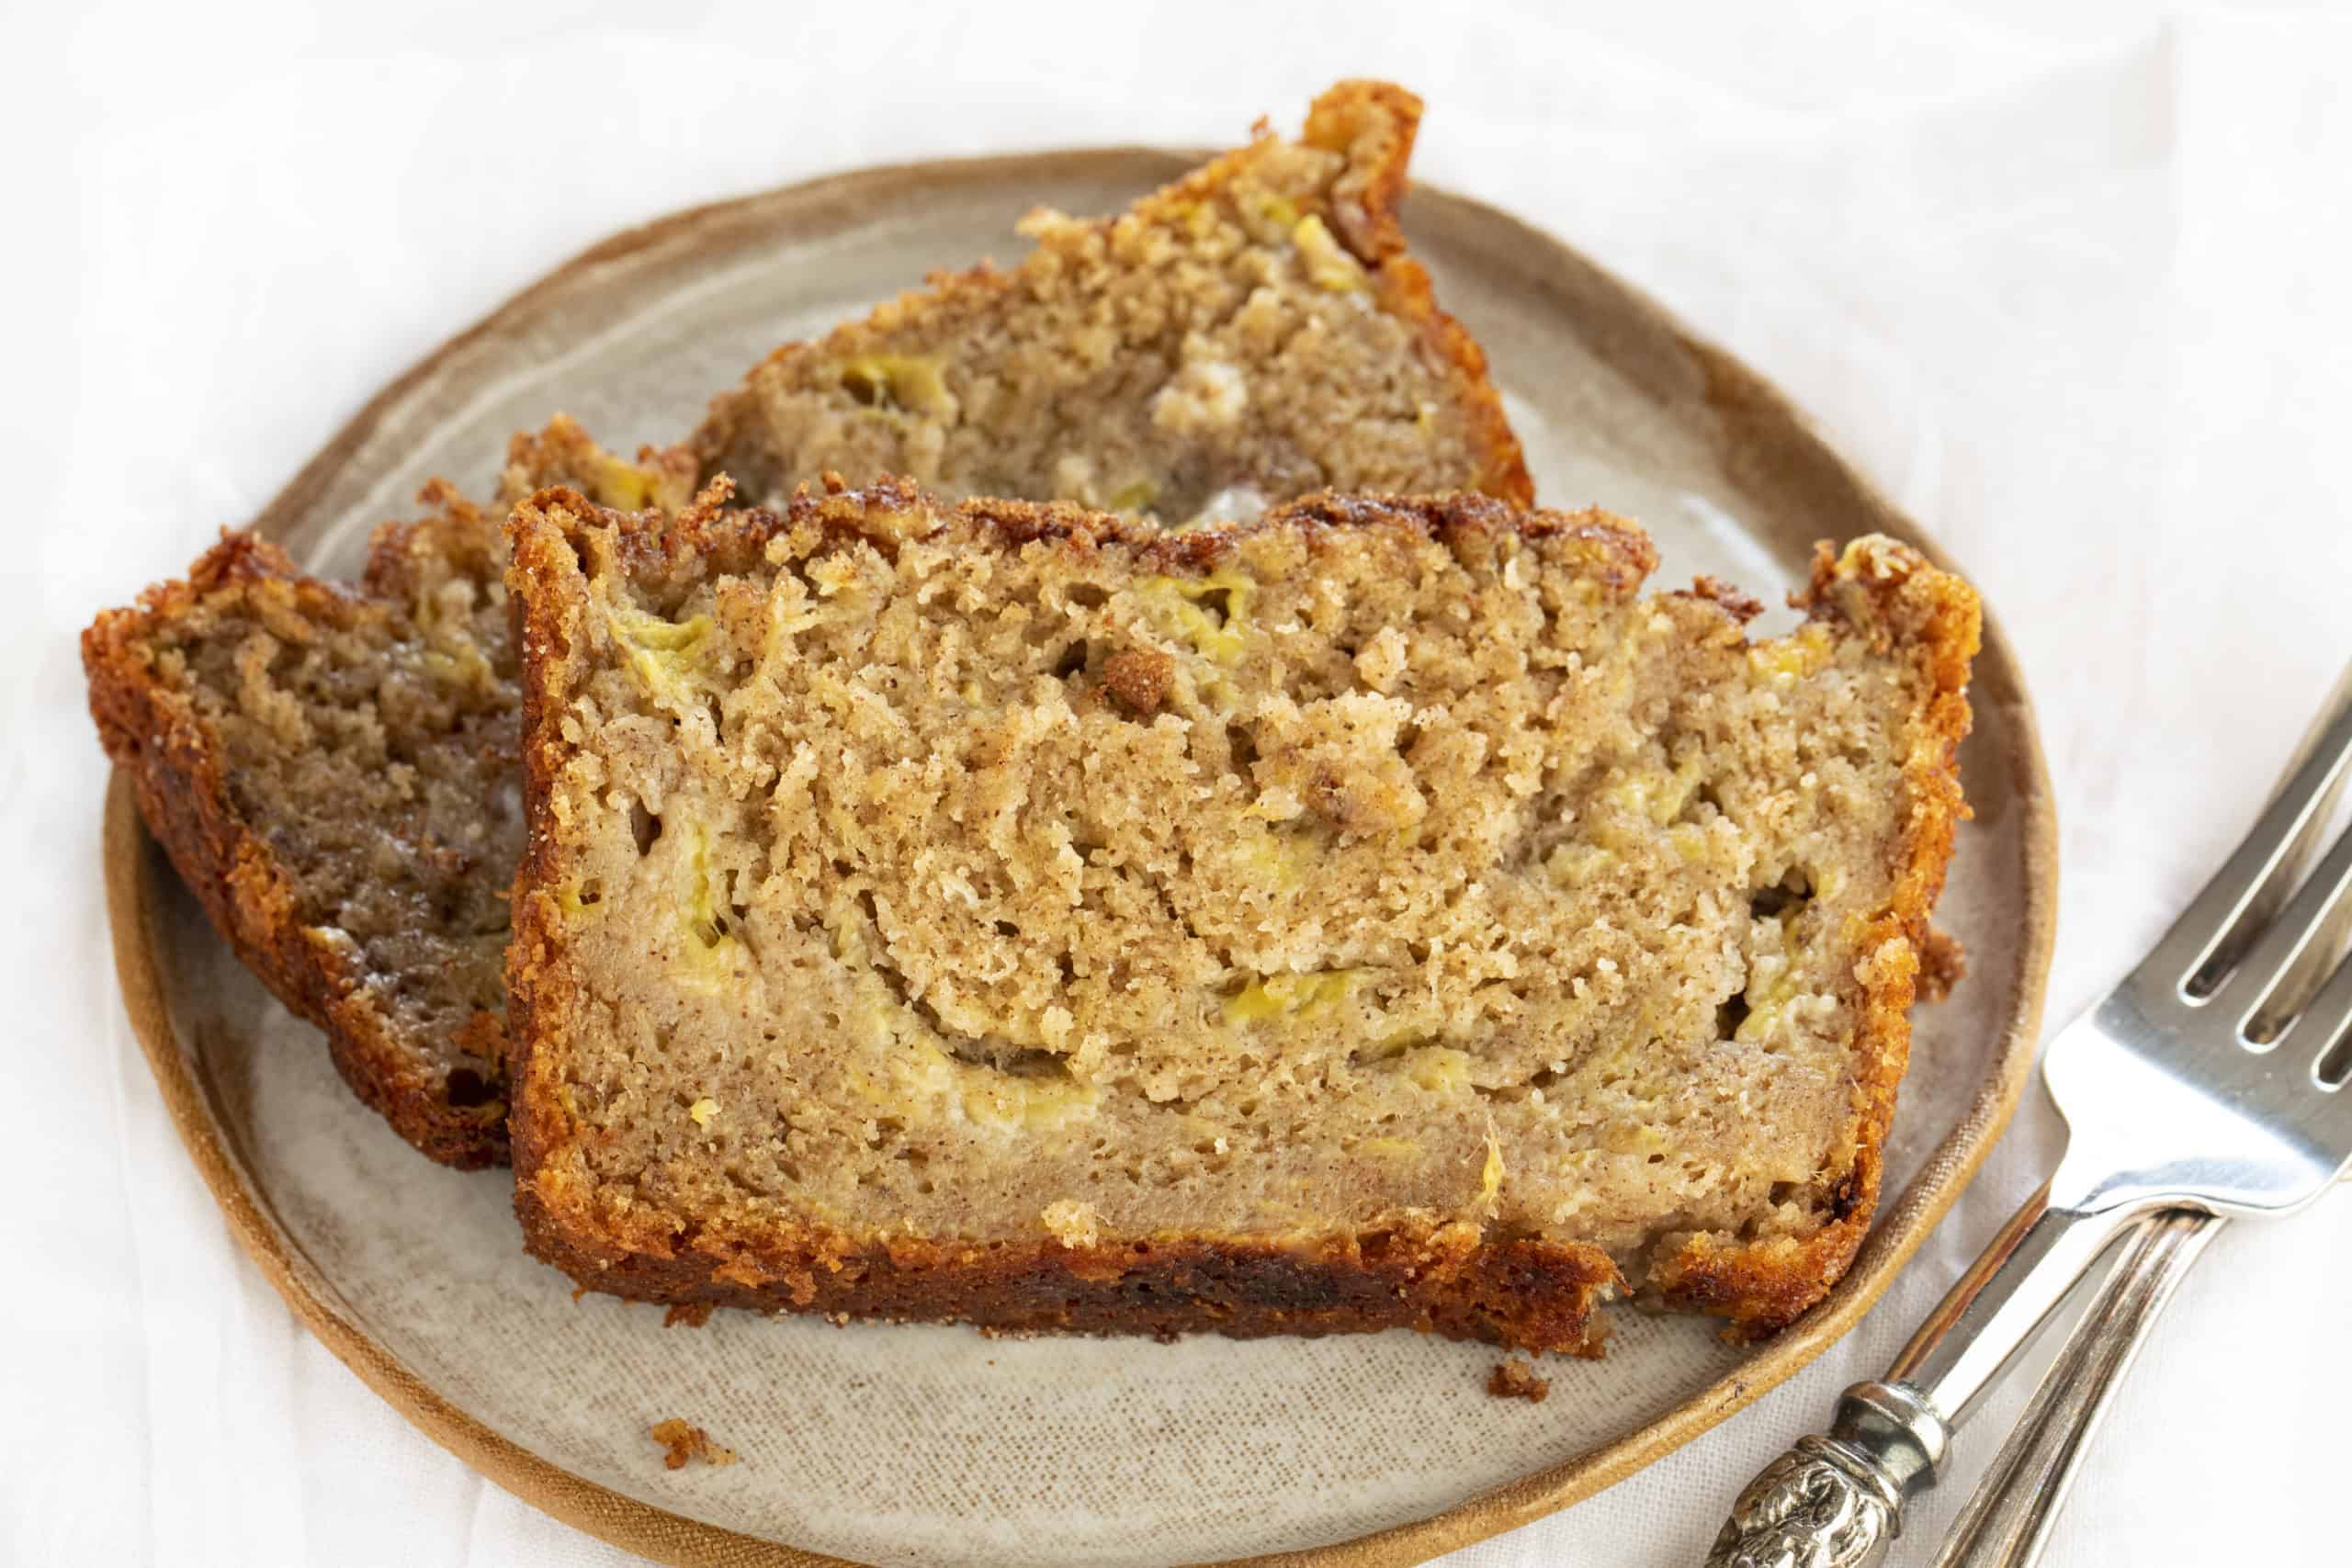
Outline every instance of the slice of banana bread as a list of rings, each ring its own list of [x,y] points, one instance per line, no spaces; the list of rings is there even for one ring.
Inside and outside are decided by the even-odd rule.
[[[1490,500],[1306,499],[1250,523],[1170,533],[1075,509],[974,500],[953,511],[910,487],[800,495],[779,512],[718,511],[719,491],[672,520],[625,516],[554,490],[515,508],[511,576],[524,641],[526,845],[509,957],[518,1208],[531,1248],[588,1287],[638,1299],[1050,1328],[1251,1335],[1415,1326],[1542,1349],[1597,1351],[1596,1300],[1634,1289],[1768,1332],[1818,1298],[1848,1265],[1872,1213],[1926,923],[1951,848],[1978,611],[1967,585],[1882,537],[1820,558],[1801,630],[1750,645],[1747,602],[1717,584],[1642,599],[1652,546],[1607,513],[1523,512]]]
[[[104,613],[82,638],[92,710],[107,753],[130,773],[145,820],[232,950],[290,1010],[322,1028],[343,1077],[408,1141],[438,1161],[469,1168],[505,1159],[503,962],[508,925],[506,892],[522,843],[516,670],[503,581],[506,550],[501,525],[437,480],[425,492],[433,515],[379,530],[357,590],[304,576],[275,544],[250,533],[229,533],[179,581],[151,588],[137,608]],[[511,497],[558,480],[581,485],[618,505],[683,502],[683,477],[658,457],[640,467],[615,459],[560,418],[538,437],[515,441],[502,488]]]
[[[1022,225],[1038,249],[1009,272],[987,265],[933,282],[820,339],[782,347],[715,403],[689,445],[705,479],[725,472],[745,498],[775,500],[831,470],[856,481],[910,477],[941,495],[1063,500],[1178,524],[1204,515],[1250,515],[1268,503],[1316,490],[1480,491],[1524,503],[1531,482],[1476,342],[1433,303],[1428,274],[1408,254],[1396,215],[1421,104],[1401,87],[1360,81],[1339,84],[1316,101],[1296,142],[1265,132],[1114,219],[1090,222],[1040,211]]]

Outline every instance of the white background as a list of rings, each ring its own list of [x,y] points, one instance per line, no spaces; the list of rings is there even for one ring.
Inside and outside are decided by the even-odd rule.
[[[374,388],[545,269],[609,231],[680,206],[877,161],[1077,143],[1232,141],[1261,111],[1292,126],[1314,91],[1344,73],[1390,74],[1430,100],[1417,173],[1508,206],[1598,255],[1789,388],[1970,570],[2020,649],[2041,705],[2064,829],[2064,897],[2051,1017],[2064,1019],[2130,963],[2236,835],[2352,642],[2352,502],[2344,474],[2352,417],[2351,20],[2343,10],[2248,6],[2168,16],[2127,4],[1672,6],[615,6],[572,12],[415,0],[383,7],[52,6],[12,16],[0,124],[5,473],[18,516],[0,671],[0,811],[14,940],[0,945],[15,1028],[0,1057],[0,1562],[44,1564],[614,1564],[626,1559],[509,1499],[413,1432],[298,1327],[229,1236],[174,1137],[116,1000],[96,877],[101,761],[82,707],[74,632],[256,508]],[[2290,1224],[2224,1234],[2181,1294],[2118,1405],[2056,1540],[2063,1564],[2342,1563],[2352,1201],[2338,1195]],[[1865,1326],[1813,1370],[1687,1450],[1566,1514],[1451,1560],[1478,1565],[1694,1564],[1736,1484],[1884,1359],[2052,1156],[2054,1125],[2037,1091],[1981,1179]],[[1923,1562],[1961,1485],[1917,1523],[1897,1562]]]

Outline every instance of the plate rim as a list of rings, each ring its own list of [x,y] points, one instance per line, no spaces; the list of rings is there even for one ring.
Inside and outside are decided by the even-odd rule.
[[[2015,652],[1988,608],[1973,693],[1990,685],[2016,722],[2008,755],[2025,861],[2019,955],[1989,1062],[1968,1107],[1893,1203],[1883,1206],[1848,1274],[1806,1316],[1724,1376],[1640,1429],[1419,1519],[1322,1546],[1203,1564],[1195,1568],[1405,1568],[1532,1522],[1577,1503],[1681,1447],[1787,1380],[1845,1335],[1879,1298],[1967,1186],[2007,1124],[2031,1072],[2055,936],[2059,863],[2055,806],[2034,711]],[[127,1013],[182,1142],[238,1242],[301,1323],[376,1393],[443,1448],[522,1501],[599,1540],[677,1568],[862,1568],[853,1562],[689,1518],[585,1479],[501,1435],[447,1401],[336,1305],[336,1291],[286,1233],[238,1154],[193,1052],[183,1046],[165,1005],[159,879],[173,875],[140,819],[128,774],[114,769],[106,796],[100,841],[116,974]],[[450,359],[584,274],[773,203],[823,204],[913,181],[1129,173],[1137,164],[1189,167],[1197,152],[1133,145],[935,159],[865,167],[680,210],[615,234],[548,271],[383,386],[295,475],[250,525],[266,535],[282,532],[410,391]],[[1533,252],[1617,293],[1644,327],[1675,343],[1704,374],[1710,406],[1776,427],[1837,474],[1879,530],[1904,538],[1949,566],[1942,548],[1828,442],[1814,421],[1755,370],[1690,329],[1657,300],[1544,230],[1490,204],[1416,181],[1412,199],[1502,227]]]

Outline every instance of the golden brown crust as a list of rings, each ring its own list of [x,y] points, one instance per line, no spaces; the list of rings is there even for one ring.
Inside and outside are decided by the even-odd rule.
[[[391,600],[411,600],[426,574],[421,557],[430,555],[454,560],[462,558],[478,566],[488,563],[501,543],[500,528],[448,481],[438,478],[428,480],[418,494],[419,504],[430,510],[415,521],[387,523],[372,531],[359,591],[369,597]]]
[[[853,489],[830,475],[823,489],[806,485],[782,508],[727,509],[733,487],[723,477],[675,514],[636,514],[596,503],[569,485],[551,486],[528,498],[531,510],[572,520],[569,538],[588,528],[614,528],[615,564],[627,570],[708,550],[755,552],[778,535],[807,522],[865,540],[888,556],[896,538],[874,532],[870,519],[878,514],[928,513],[941,527],[951,512],[978,525],[1005,548],[1049,539],[1085,552],[1113,547],[1130,550],[1154,570],[1204,574],[1213,571],[1237,541],[1255,532],[1299,529],[1311,537],[1327,530],[1396,526],[1437,536],[1518,533],[1533,538],[1566,534],[1589,547],[1589,568],[1613,595],[1631,592],[1657,567],[1656,547],[1638,527],[1598,507],[1571,513],[1521,509],[1485,494],[1464,492],[1430,497],[1319,492],[1281,504],[1253,519],[1174,530],[1067,503],[975,498],[945,508],[917,486],[891,478]],[[533,558],[527,570],[556,570],[560,558]],[[527,733],[532,694],[526,660],[525,706]]]
[[[289,869],[232,803],[222,757],[187,702],[156,678],[147,639],[153,627],[218,594],[275,603],[292,617],[339,625],[369,612],[365,601],[336,586],[302,576],[277,545],[250,533],[230,532],[191,568],[188,581],[161,583],[142,595],[139,607],[103,613],[82,637],[92,714],[107,754],[129,776],[148,828],[238,957],[288,1009],[324,1031],[334,1062],[348,1086],[404,1139],[441,1164],[472,1169],[504,1161],[504,1129],[450,1101],[444,1083],[402,1042],[371,996],[353,954],[304,928]],[[398,545],[380,539],[369,573],[396,570]]]
[[[548,485],[581,487],[603,504],[628,509],[676,509],[690,502],[695,487],[692,455],[678,447],[640,446],[634,460],[625,459],[601,446],[574,418],[557,412],[539,432],[520,431],[511,436],[497,494],[497,511],[501,517],[514,502]],[[463,504],[442,480],[428,485],[425,500],[444,501],[435,487],[447,492],[445,503]]]
[[[1928,694],[1918,743],[1904,768],[1911,812],[1896,852],[1894,894],[1858,944],[1868,957],[1859,972],[1852,1164],[1829,1190],[1830,1222],[1810,1236],[1729,1245],[1700,1235],[1652,1264],[1651,1278],[1668,1305],[1726,1316],[1726,1337],[1753,1339],[1782,1328],[1826,1294],[1849,1268],[1867,1232],[1880,1195],[1883,1146],[1910,1048],[1908,1014],[1928,942],[1928,918],[1943,885],[1957,824],[1966,814],[1958,779],[1957,751],[1972,723],[1964,687],[1981,637],[1981,604],[1967,583],[1891,541],[1874,539],[1838,556],[1826,542],[1817,546],[1809,589],[1796,602],[1815,619],[1835,620],[1880,652],[1909,662]]]
[[[639,1302],[972,1325],[1000,1330],[1169,1335],[1209,1331],[1235,1337],[1374,1331],[1395,1327],[1589,1357],[1600,1351],[1594,1309],[1622,1280],[1604,1253],[1581,1245],[1482,1238],[1476,1225],[1293,1238],[1180,1236],[1071,1248],[1047,1236],[968,1246],[911,1238],[851,1237],[818,1227],[780,1227],[752,1238],[690,1233],[655,1247],[602,1240],[599,1217],[546,1169],[528,1134],[519,1147],[516,1205],[527,1248],[585,1288]]]

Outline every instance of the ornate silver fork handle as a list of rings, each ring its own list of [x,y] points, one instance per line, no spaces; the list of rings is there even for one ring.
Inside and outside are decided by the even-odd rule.
[[[2223,1221],[2197,1211],[2171,1211],[2143,1224],[2130,1236],[2123,1258],[2113,1268],[1962,1510],[1935,1563],[1935,1568],[2026,1568],[2038,1560],[2053,1520],[2120,1378],[2129,1370],[2158,1313]]]
[[[1807,1437],[1760,1472],[1740,1495],[1707,1560],[1708,1568],[1858,1568],[1879,1562],[1901,1530],[1905,1500],[1932,1484],[1953,1435],[2010,1361],[2019,1354],[2115,1235],[2144,1208],[2085,1209],[2050,1203],[2055,1179],[2018,1211],[1896,1359],[1884,1380],[1858,1382],[1842,1396],[1828,1437]]]

